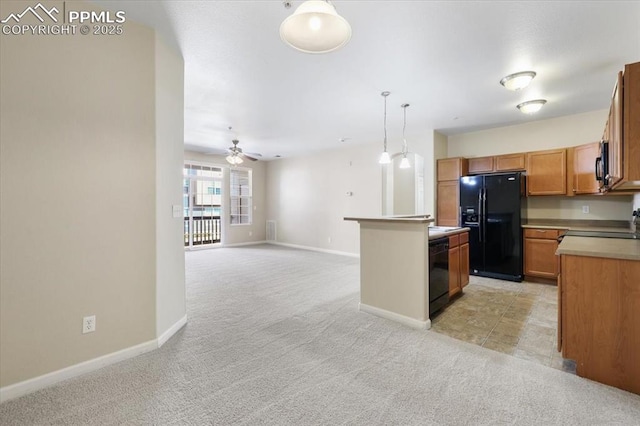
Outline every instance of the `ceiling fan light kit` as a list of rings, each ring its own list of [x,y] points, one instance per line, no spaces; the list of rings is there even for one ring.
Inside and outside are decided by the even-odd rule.
[[[283,21],[280,27],[280,36],[284,42],[295,49],[306,53],[317,54],[332,52],[346,45],[350,39],[352,34],[351,27],[347,21],[337,13],[335,8],[331,2],[318,0],[308,0],[303,3],[288,17]]]
[[[232,140],[233,146],[227,149],[228,154],[226,157],[226,161],[232,165],[236,166],[242,163],[244,158],[253,161],[257,161],[257,159],[243,152],[243,150],[238,146],[239,140],[235,139]],[[250,155],[261,156],[261,154],[252,153]]]
[[[233,154],[226,156],[226,161],[235,166],[236,165],[240,164],[244,161],[238,156]]]

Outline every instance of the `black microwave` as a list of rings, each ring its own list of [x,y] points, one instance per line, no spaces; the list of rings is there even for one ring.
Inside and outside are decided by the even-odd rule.
[[[609,170],[609,143],[603,140],[600,143],[600,155],[596,158],[595,163],[595,173],[596,179],[599,183],[600,190],[609,188],[610,179]]]

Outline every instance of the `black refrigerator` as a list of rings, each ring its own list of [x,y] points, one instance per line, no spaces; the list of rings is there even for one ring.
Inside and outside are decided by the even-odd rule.
[[[470,228],[469,239],[470,274],[521,282],[523,278],[523,246],[521,226],[521,214],[523,205],[524,185],[524,176],[521,172],[465,176],[460,178],[460,220],[461,226]]]

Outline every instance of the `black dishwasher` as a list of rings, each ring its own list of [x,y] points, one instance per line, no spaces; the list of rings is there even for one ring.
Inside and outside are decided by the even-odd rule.
[[[429,315],[431,315],[445,306],[449,300],[449,241],[447,237],[429,241]]]

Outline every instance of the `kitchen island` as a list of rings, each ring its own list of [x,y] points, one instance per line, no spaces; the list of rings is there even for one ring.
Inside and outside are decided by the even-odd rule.
[[[558,347],[564,358],[576,360],[576,375],[640,394],[640,240],[629,239],[565,236],[559,246],[557,252],[561,259],[560,274],[558,278]]]
[[[360,224],[360,300],[359,309],[366,312],[402,323],[415,328],[426,329],[430,328],[429,309],[429,240],[440,236],[445,237],[467,231],[467,228],[450,228],[428,227],[435,220],[426,215],[418,216],[365,218],[347,217],[343,220],[356,221]]]

